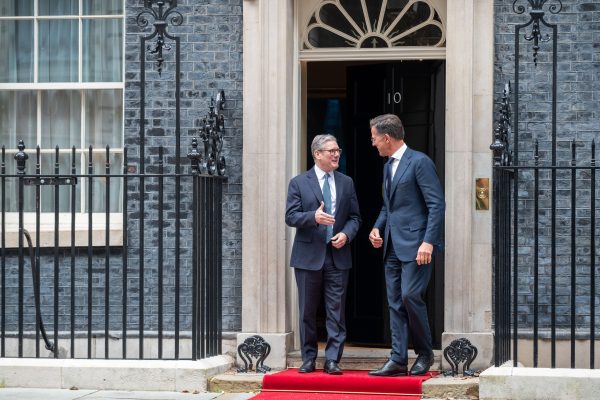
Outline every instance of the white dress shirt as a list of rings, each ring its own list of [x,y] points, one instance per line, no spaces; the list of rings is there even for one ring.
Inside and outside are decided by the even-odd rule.
[[[401,159],[407,148],[407,146],[405,143],[390,157],[392,158],[391,167],[391,180],[393,181],[394,176],[399,164]]]
[[[328,180],[330,188],[331,194],[332,206],[331,215],[334,215],[336,210],[336,191],[335,180],[333,176],[333,171],[329,173],[329,180]],[[314,167],[318,180],[321,190],[323,190],[324,181],[326,173],[322,170],[316,165]]]

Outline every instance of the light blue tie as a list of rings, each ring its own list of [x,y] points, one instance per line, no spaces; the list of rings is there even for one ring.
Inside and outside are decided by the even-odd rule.
[[[323,189],[324,207],[324,211],[329,214],[333,215],[332,210],[332,200],[331,191],[329,183],[329,174],[327,173],[324,179]],[[330,242],[333,236],[333,225],[326,225],[326,243]]]

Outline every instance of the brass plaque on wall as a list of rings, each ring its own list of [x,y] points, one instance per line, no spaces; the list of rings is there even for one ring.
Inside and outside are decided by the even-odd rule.
[[[475,190],[476,202],[476,210],[489,210],[489,178],[476,178],[476,186]]]

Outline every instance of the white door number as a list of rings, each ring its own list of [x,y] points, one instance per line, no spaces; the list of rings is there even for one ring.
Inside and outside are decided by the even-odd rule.
[[[399,104],[401,102],[402,96],[400,92],[394,92],[392,96],[392,93],[388,93],[388,104],[391,104],[391,100],[392,102],[392,99],[395,104]]]

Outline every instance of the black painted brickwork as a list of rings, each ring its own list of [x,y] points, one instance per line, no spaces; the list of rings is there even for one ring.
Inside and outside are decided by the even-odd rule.
[[[226,118],[224,148],[227,165],[228,181],[224,188],[223,215],[223,331],[236,331],[241,329],[241,272],[242,162],[242,0],[180,0],[177,9],[184,17],[182,25],[177,27],[169,26],[168,33],[181,39],[181,150],[183,170],[189,171],[187,154],[190,149],[191,138],[198,135],[197,131],[208,111],[210,100],[221,89],[225,91],[227,101],[226,108],[223,112]],[[164,52],[165,61],[162,76],[158,75],[153,56],[148,54],[146,65],[146,158],[147,172],[151,172],[157,158],[158,146],[165,146],[165,171],[174,172],[175,156],[175,44],[170,42],[172,50]],[[135,18],[142,9],[140,0],[127,0],[126,19],[125,68],[126,72],[125,107],[125,145],[135,148],[139,147],[140,65],[140,36],[150,34],[150,27],[141,32]],[[191,187],[183,187],[179,195],[182,200],[182,212],[188,212],[191,199]],[[128,227],[130,237],[139,237],[139,217],[132,213]],[[150,196],[146,204],[146,215],[152,220],[156,220],[156,198]],[[175,193],[171,185],[171,196],[166,205],[171,211],[170,226],[172,230]],[[191,239],[191,217],[187,226],[183,217],[182,236]],[[156,256],[156,247],[146,245],[146,260]],[[130,164],[138,165],[139,153],[133,150],[130,154]],[[130,263],[136,262],[138,256],[136,248],[130,250]],[[130,191],[139,193],[138,182],[131,182]],[[191,276],[182,276],[182,286],[190,283]],[[133,202],[130,206],[130,211],[138,210],[138,205]],[[156,279],[153,273],[145,279]],[[148,232],[156,228],[151,223]],[[173,241],[172,232],[166,235]],[[169,269],[173,268],[172,263],[164,267]],[[187,246],[184,239],[181,246]]]
[[[71,327],[71,314],[75,317],[75,332],[86,332],[88,325],[88,247],[75,248],[74,286],[76,290],[71,294],[71,248],[61,248],[58,252],[58,292],[59,296],[58,317],[58,331],[69,331]],[[54,248],[40,250],[40,264],[41,310],[42,320],[52,342],[55,318],[54,299]],[[104,246],[93,249],[91,273],[92,279],[92,330],[104,330],[105,322],[105,256]],[[122,276],[123,268],[121,247],[111,247],[109,289],[109,329],[118,331],[122,330]],[[18,302],[18,278],[19,274],[17,249],[11,249],[6,251],[6,324],[7,332],[17,332]],[[32,273],[28,249],[24,253],[24,264],[23,275],[24,283],[23,312],[24,332],[32,332],[35,328],[35,305],[32,287]],[[137,329],[139,306],[138,298],[139,287],[128,287],[127,305],[129,314],[127,321],[129,330]],[[70,303],[72,294],[75,302],[74,313],[71,313]],[[153,311],[148,309],[148,314]]]
[[[576,165],[589,165],[591,156],[591,140],[600,140],[600,2],[587,0],[563,1],[563,10],[557,15],[546,14],[547,21],[558,25],[557,148],[557,165],[570,165],[571,159],[570,141],[577,140]],[[541,165],[551,165],[551,62],[552,42],[542,43],[538,59],[538,66],[534,67],[532,43],[524,40],[521,35],[519,102],[519,119],[519,164],[533,165],[533,140],[539,140]],[[590,313],[590,172],[584,170],[577,173],[576,228],[576,323],[582,335],[589,331]],[[533,325],[533,172],[520,172],[519,201],[519,319],[520,329],[531,329]],[[557,176],[557,288],[557,322],[560,329],[571,325],[571,172],[559,172]],[[512,8],[513,1],[495,0],[495,99],[500,100],[504,83],[510,80],[514,84],[514,40],[515,25],[529,21],[529,14],[516,15]],[[550,257],[551,241],[550,218],[551,196],[549,171],[540,174],[540,280],[540,329],[548,328],[550,323],[550,275],[552,267]],[[600,255],[599,228],[596,224],[596,253]],[[548,28],[542,26],[542,34],[551,33]],[[596,265],[596,276],[600,278],[600,268]],[[599,308],[600,300],[597,295],[594,301]],[[600,327],[600,318],[596,317],[596,325]],[[597,203],[596,212],[599,216],[600,207]],[[530,26],[523,33],[530,33]],[[517,2],[526,5],[526,1]]]

